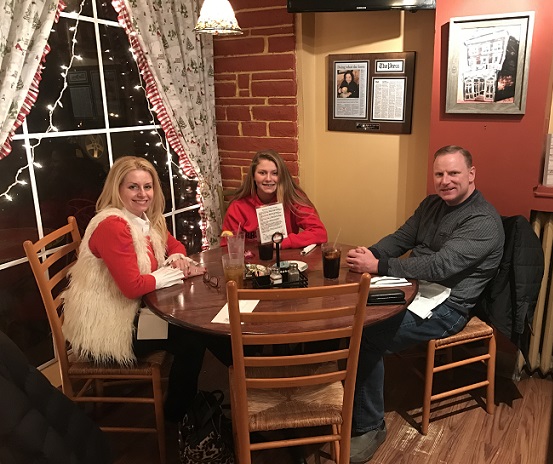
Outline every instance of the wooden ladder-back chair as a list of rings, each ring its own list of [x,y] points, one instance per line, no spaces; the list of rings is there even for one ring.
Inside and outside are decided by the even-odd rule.
[[[251,464],[251,451],[292,446],[331,443],[332,456],[337,463],[349,463],[353,400],[360,344],[370,283],[370,274],[364,274],[358,283],[308,288],[259,290],[255,289],[237,289],[235,281],[227,282],[228,301],[233,360],[233,365],[229,370],[232,418],[237,460],[241,464]],[[269,352],[266,348],[252,356],[247,346],[290,346],[318,341],[316,352],[301,351],[284,354],[279,349]],[[296,436],[252,443],[250,432],[300,429]],[[252,313],[239,313],[239,300],[261,300],[259,305]],[[263,302],[276,300],[278,309],[264,310]]]
[[[150,404],[154,406],[155,416],[155,427],[133,427],[129,426],[109,427],[100,427],[103,431],[118,432],[148,432],[157,434],[159,448],[160,462],[164,464],[166,460],[166,455],[162,384],[161,379],[168,371],[171,359],[165,352],[155,352],[141,359],[132,367],[124,367],[117,365],[102,365],[77,359],[75,353],[68,353],[68,344],[62,332],[63,313],[60,293],[66,285],[68,272],[76,260],[81,239],[75,217],[68,217],[68,224],[52,232],[36,242],[25,241],[23,246],[40,291],[47,314],[52,333],[54,346],[59,365],[63,393],[75,402],[102,403],[119,403]],[[105,392],[110,385],[121,384],[128,382],[151,382],[153,394],[149,397],[141,396],[106,396]]]
[[[424,388],[422,412],[422,417],[420,428],[423,435],[427,434],[430,420],[431,406],[432,401],[444,399],[477,389],[486,387],[486,411],[490,414],[494,414],[494,395],[496,352],[496,342],[493,328],[474,315],[459,333],[440,339],[433,339],[428,342],[426,352],[426,364],[424,374],[415,368],[415,372],[424,380]],[[433,394],[434,374],[476,363],[484,363],[486,367],[486,378],[481,381],[467,383],[452,389]],[[453,360],[452,348],[462,348],[461,352],[466,355]],[[445,356],[445,363],[436,363],[436,356],[442,349]],[[485,352],[474,348],[477,342],[484,342],[486,348]]]

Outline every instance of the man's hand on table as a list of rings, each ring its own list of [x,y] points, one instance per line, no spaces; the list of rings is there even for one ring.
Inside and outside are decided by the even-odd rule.
[[[360,246],[353,249],[349,250],[347,256],[346,261],[351,271],[359,273],[367,272],[371,274],[376,274],[378,269],[378,259],[375,258],[373,254],[368,248]]]

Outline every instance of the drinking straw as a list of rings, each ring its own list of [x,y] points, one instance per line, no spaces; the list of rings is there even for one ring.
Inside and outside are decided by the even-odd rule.
[[[340,228],[336,236],[335,240],[333,244],[333,248],[335,249],[336,248],[336,244],[342,228],[340,226]]]

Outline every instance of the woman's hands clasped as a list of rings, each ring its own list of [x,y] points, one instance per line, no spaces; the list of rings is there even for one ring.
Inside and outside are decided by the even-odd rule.
[[[164,265],[169,266],[173,268],[178,269],[182,271],[185,279],[191,277],[204,274],[206,270],[201,264],[188,257],[181,254],[176,254],[171,256],[165,261]]]

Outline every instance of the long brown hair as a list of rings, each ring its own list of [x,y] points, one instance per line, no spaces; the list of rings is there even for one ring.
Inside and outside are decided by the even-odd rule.
[[[284,208],[288,208],[297,213],[297,206],[307,206],[315,209],[314,205],[309,199],[301,187],[295,183],[285,163],[280,154],[271,149],[258,151],[253,158],[250,167],[242,184],[234,195],[233,200],[236,200],[251,196],[254,197],[258,194],[254,176],[257,168],[261,160],[267,160],[273,162],[276,166],[278,175],[277,194],[277,201],[283,204]]]
[[[109,207],[121,209],[125,207],[120,197],[119,188],[127,174],[134,170],[140,170],[148,172],[151,176],[153,181],[153,198],[146,212],[146,214],[152,226],[160,234],[165,244],[167,237],[167,227],[163,212],[165,205],[165,201],[160,182],[157,172],[151,163],[143,158],[132,156],[125,156],[116,160],[108,173],[103,189],[96,203],[96,211],[99,212]]]

